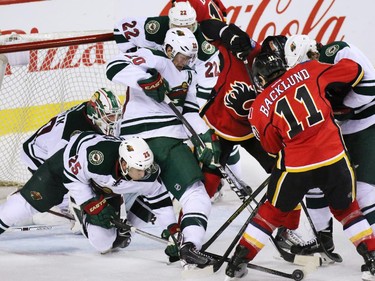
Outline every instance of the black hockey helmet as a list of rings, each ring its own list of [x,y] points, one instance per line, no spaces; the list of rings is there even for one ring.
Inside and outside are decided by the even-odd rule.
[[[273,53],[280,57],[284,62],[286,65],[285,60],[285,53],[284,49],[287,39],[287,37],[283,35],[277,35],[273,36],[270,36],[266,37],[262,44],[261,48],[261,52]]]
[[[281,75],[286,71],[286,66],[281,58],[274,54],[266,52],[262,52],[254,59],[252,67],[253,73],[258,83],[264,79],[264,83],[259,84],[264,84],[272,81]]]

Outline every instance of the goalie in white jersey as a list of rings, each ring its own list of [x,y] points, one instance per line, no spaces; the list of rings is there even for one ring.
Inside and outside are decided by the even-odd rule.
[[[94,92],[90,100],[86,101],[67,110],[59,114],[52,118],[40,128],[28,139],[23,144],[23,148],[21,155],[24,162],[32,173],[36,171],[44,162],[47,159],[60,149],[64,147],[68,142],[71,136],[78,132],[89,131],[94,131],[106,135],[119,135],[118,127],[122,109],[122,105],[117,95],[109,89],[105,88],[100,88]]]
[[[217,137],[199,116],[198,111],[199,107],[196,100],[196,87],[195,72],[188,67],[189,63],[197,57],[197,42],[192,32],[185,28],[173,28],[168,30],[163,47],[164,52],[142,48],[132,53],[122,53],[109,62],[107,68],[107,77],[114,82],[121,83],[129,87],[124,106],[124,112],[121,127],[121,136],[138,135],[145,139],[154,153],[156,162],[161,166],[161,177],[168,190],[182,205],[183,215],[181,221],[181,230],[183,234],[183,239],[180,251],[180,257],[183,265],[197,265],[201,267],[212,264],[213,260],[199,251],[203,243],[208,218],[211,208],[211,202],[202,182],[203,176],[197,161],[190,149],[184,142],[188,137],[186,129],[167,103],[163,102],[165,95],[169,97],[206,144],[204,151],[195,143],[198,159],[208,165],[217,165],[220,154],[220,149]]]
[[[32,174],[50,157],[59,150],[66,146],[71,137],[78,132],[91,131],[106,135],[119,135],[119,120],[122,110],[122,105],[117,95],[112,90],[105,88],[99,88],[93,94],[89,100],[75,106],[65,111],[60,113],[52,118],[45,124],[41,127],[23,143],[21,153],[21,158],[26,165],[28,169]],[[62,212],[67,212],[68,208],[68,195],[66,195],[63,201],[58,207]]]
[[[60,150],[42,164],[20,191],[10,196],[5,203],[0,205],[0,234],[10,227],[39,212],[45,212],[62,201],[64,195],[69,191],[75,202],[81,208],[85,234],[94,248],[103,253],[119,247],[126,247],[130,242],[130,229],[116,229],[111,220],[120,220],[120,214],[121,194],[132,193],[138,193],[144,195],[154,206],[153,210],[157,218],[156,222],[164,227],[176,222],[171,200],[167,191],[159,179],[159,167],[154,163],[153,154],[146,142],[140,138],[131,138],[124,140],[114,137],[95,134],[91,132],[85,132],[72,137],[65,149]]]

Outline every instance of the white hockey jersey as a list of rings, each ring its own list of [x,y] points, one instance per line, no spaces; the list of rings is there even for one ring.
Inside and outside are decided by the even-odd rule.
[[[181,71],[178,70],[173,63],[163,52],[142,48],[132,53],[122,53],[110,61],[107,66],[107,75],[108,79],[114,82],[123,84],[129,87],[125,100],[123,118],[121,125],[121,136],[137,135],[143,138],[164,137],[170,137],[180,139],[187,139],[189,134],[169,106],[164,102],[159,103],[146,95],[138,84],[138,80],[149,78],[151,76],[146,70],[153,68],[157,70],[169,83],[170,91],[169,97],[192,126],[198,134],[206,132],[209,128],[198,113],[199,109],[196,98],[196,83],[194,70],[187,68]]]
[[[87,131],[96,131],[96,129],[86,115],[86,101],[65,111],[52,118],[44,125],[40,128],[28,139],[23,144],[23,149],[21,152],[21,158],[30,170],[34,171],[51,156],[66,145],[71,137],[78,132]]]
[[[352,89],[351,89],[344,99],[343,104],[354,109],[354,115],[349,119],[341,122],[340,125],[343,135],[355,133],[363,130],[375,124],[375,117],[374,113],[375,107],[375,71],[374,67],[367,57],[355,45],[342,41],[338,41],[325,45],[320,51],[320,56],[319,61],[333,64],[345,58],[351,59],[361,65],[364,71],[364,78]]]
[[[113,137],[85,132],[73,137],[64,150],[64,184],[77,204],[79,205],[96,196],[95,190],[100,190],[102,194],[108,194],[106,195],[136,193],[155,200],[162,201],[170,196],[165,187],[161,182],[159,178],[160,169],[154,172],[148,179],[137,181],[123,178],[120,172],[119,163],[119,147],[122,139]],[[175,221],[175,218],[172,205],[168,207],[159,209],[159,212],[155,212],[159,220],[165,221],[166,225]]]
[[[156,17],[127,17],[117,22],[114,28],[114,35],[118,48],[124,53],[134,51],[138,48],[146,48],[163,51],[163,45],[166,34],[169,28],[169,20],[168,16],[160,16]],[[218,50],[206,40],[198,26],[197,30],[194,33],[198,43],[198,53],[197,58],[191,67],[197,72],[197,99],[200,106],[203,106],[210,96],[211,92],[217,81],[220,71],[220,60]]]

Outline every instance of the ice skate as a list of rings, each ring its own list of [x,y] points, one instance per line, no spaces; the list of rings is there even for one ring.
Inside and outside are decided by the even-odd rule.
[[[289,250],[291,249],[291,246],[297,245],[302,246],[305,242],[301,237],[301,236],[294,231],[286,228],[285,227],[281,227],[277,229],[277,233],[275,237],[276,242],[278,246],[284,249]]]
[[[203,268],[207,266],[215,264],[215,260],[202,252],[200,252],[192,242],[185,242],[181,247],[180,251],[180,255],[181,263],[184,269],[188,269],[196,267],[201,268]]]
[[[245,258],[249,251],[245,246],[239,244],[236,248],[235,252],[228,263],[226,270],[226,280],[235,280],[235,278],[241,278],[247,275],[248,271],[247,267],[247,263],[251,260]]]

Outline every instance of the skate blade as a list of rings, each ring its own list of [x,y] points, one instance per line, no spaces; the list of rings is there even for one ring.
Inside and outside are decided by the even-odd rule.
[[[362,275],[361,277],[363,281],[375,281],[375,276],[371,275],[371,273],[367,271],[363,272],[362,271]]]
[[[327,265],[335,263],[335,262],[340,263],[344,260],[342,258],[339,254],[335,253],[330,253],[328,256],[326,253],[322,252],[320,254],[324,265]]]
[[[226,275],[224,281],[234,281],[239,279],[235,277],[230,277]]]

